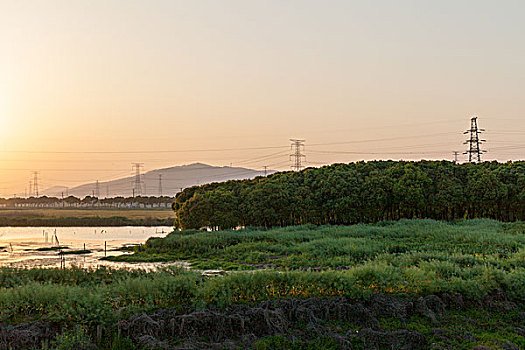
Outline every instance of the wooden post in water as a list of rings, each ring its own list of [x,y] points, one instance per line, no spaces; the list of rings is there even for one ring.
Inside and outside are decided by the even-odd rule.
[[[60,262],[60,267],[61,269],[65,269],[66,268],[65,255],[63,254],[61,249],[59,250]]]
[[[86,248],[86,244],[84,242],[84,249],[83,249],[85,252]]]
[[[104,251],[106,257],[107,254],[107,241],[105,241],[104,244]]]

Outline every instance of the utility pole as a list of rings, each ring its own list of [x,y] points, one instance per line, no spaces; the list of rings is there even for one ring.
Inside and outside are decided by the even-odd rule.
[[[34,171],[33,174],[33,188],[35,196],[37,197],[39,196],[38,181],[38,171]]]
[[[267,170],[268,166],[263,166],[264,170],[264,175],[266,178],[267,174]]]
[[[135,178],[133,191],[133,195],[135,198],[135,195],[140,196],[142,195],[142,187],[141,172],[141,168],[143,168],[143,163],[134,163],[132,164],[134,171],[135,169]]]
[[[100,196],[99,180],[96,180],[95,189],[94,197],[95,196],[97,198],[101,197]]]
[[[463,144],[469,144],[469,150],[462,154],[468,154],[468,162],[472,163],[481,162],[481,154],[487,152],[480,149],[480,145],[487,141],[479,138],[480,134],[486,130],[482,129],[478,129],[477,117],[471,117],[471,125],[470,129],[464,132],[464,134],[470,134],[470,138]]]
[[[459,152],[457,151],[455,151],[453,152],[454,156],[454,163],[457,164],[458,160],[458,158]]]
[[[306,157],[301,151],[304,150],[304,144],[305,140],[295,139],[290,139],[291,143],[291,150],[293,150],[293,152],[290,156],[290,161],[293,157],[293,163],[291,167],[293,169],[296,171],[300,171],[303,168],[302,163],[302,159]]]
[[[162,174],[159,174],[158,177],[159,181],[158,186],[158,196],[161,197],[162,197]]]

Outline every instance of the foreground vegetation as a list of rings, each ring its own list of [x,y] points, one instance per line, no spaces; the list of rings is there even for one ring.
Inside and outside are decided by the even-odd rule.
[[[525,346],[523,323],[525,319],[525,225],[521,223],[503,223],[487,220],[446,223],[427,220],[414,220],[355,226],[301,226],[275,229],[208,232],[194,231],[175,232],[162,239],[151,239],[133,255],[119,258],[147,261],[188,259],[200,268],[224,268],[229,270],[266,269],[254,271],[233,271],[224,276],[206,277],[199,272],[167,268],[154,272],[102,269],[93,270],[71,269],[0,269],[0,323],[12,325],[30,321],[49,322],[58,334],[45,345],[56,348],[79,348],[81,342],[94,343],[103,349],[163,347],[168,341],[172,349],[197,340],[202,348],[211,347],[209,343],[231,341],[220,337],[237,334],[234,340],[258,349],[340,349],[342,340],[353,349],[387,346],[392,349],[411,339],[414,348],[427,348],[468,349],[480,344],[494,349]],[[242,338],[235,323],[242,321],[252,338]],[[255,325],[274,325],[267,329],[252,329],[248,326],[263,316]],[[295,301],[284,302],[290,298],[304,300],[305,305]],[[339,310],[332,315],[322,310]],[[220,325],[230,325],[233,329],[222,329]],[[303,312],[307,320],[296,317]],[[168,331],[171,324],[177,325],[173,331]],[[274,299],[276,304],[263,304]]]
[[[178,195],[173,206],[177,213],[179,227],[186,229],[205,227],[233,228],[241,226],[274,227],[307,224],[350,224],[403,219],[427,218],[450,221],[456,219],[489,218],[504,221],[525,220],[525,162],[510,162],[505,164],[494,162],[460,164],[444,161],[425,161],[415,162],[393,161],[374,161],[332,165],[319,168],[309,168],[299,172],[284,172],[249,180],[214,183],[188,188]]]
[[[172,226],[174,221],[174,214],[171,210],[165,209],[0,209],[0,226],[12,226],[24,227],[28,226],[37,227],[58,227],[62,226],[66,227],[81,226]]]
[[[279,272],[236,273],[221,277],[205,278],[195,272],[173,269],[151,272],[100,269],[87,271],[73,268],[66,270],[16,270],[0,269],[0,321],[10,325],[35,320],[48,323],[47,328],[55,327],[58,335],[49,343],[52,348],[75,349],[81,342],[95,343],[102,349],[148,348],[139,345],[140,339],[132,340],[134,332],[119,335],[119,322],[126,322],[148,335],[148,327],[155,327],[155,322],[144,321],[144,316],[134,316],[164,308],[171,308],[173,314],[191,316],[197,330],[203,333],[212,332],[208,326],[198,326],[199,321],[206,325],[206,318],[221,316],[215,311],[207,312],[206,307],[211,304],[218,305],[220,310],[237,303],[252,305],[260,301],[287,298],[328,298],[343,295],[374,310],[376,291],[402,296],[403,303],[417,304],[419,297],[431,292],[447,291],[451,293],[459,291],[466,295],[460,310],[448,309],[439,322],[414,311],[403,316],[403,310],[389,314],[376,309],[375,314],[379,323],[373,326],[382,332],[415,331],[425,342],[427,349],[432,341],[454,348],[470,348],[477,343],[499,349],[506,341],[521,347],[525,345],[525,338],[520,332],[523,319],[523,270],[520,279],[507,277],[502,282],[493,280],[494,276],[473,276],[471,280],[453,279],[447,283],[439,283],[433,287],[400,294],[390,287],[391,274],[383,268],[369,266],[366,273],[330,272]],[[316,340],[316,333],[307,324],[295,322],[290,326],[304,338],[292,340],[285,333],[256,340],[252,346],[261,349],[340,348],[333,336]],[[365,332],[371,327],[362,318],[341,319],[334,317],[319,322],[319,327],[343,334]],[[503,293],[509,292],[501,304],[482,302],[497,289]],[[396,308],[397,299],[378,299],[382,307]],[[361,338],[356,338],[353,349],[367,348]],[[224,317],[229,317],[237,309],[227,309]],[[185,340],[174,337],[173,344],[181,344]],[[310,304],[317,305],[324,302],[312,300]],[[332,308],[344,301],[335,300]],[[522,287],[511,286],[520,283]],[[437,326],[441,331],[435,332]]]
[[[188,260],[195,268],[237,270],[275,268],[283,270],[348,270],[350,274],[370,267],[381,268],[391,276],[406,281],[406,274],[417,276],[437,282],[451,278],[469,279],[475,275],[498,274],[504,276],[513,271],[522,271],[525,266],[525,223],[505,223],[489,220],[472,220],[450,223],[427,220],[402,220],[397,222],[384,222],[377,224],[364,224],[349,226],[321,226],[307,225],[266,230],[258,229],[233,230],[210,232],[193,230],[187,231],[176,231],[163,238],[150,238],[145,245],[134,247],[136,254],[113,257],[108,259],[124,261],[167,261]]]

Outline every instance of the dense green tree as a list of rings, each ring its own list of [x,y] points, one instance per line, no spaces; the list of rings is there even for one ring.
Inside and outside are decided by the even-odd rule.
[[[394,161],[374,161],[345,164],[336,164],[319,168],[309,168],[299,172],[282,172],[254,179],[210,184],[188,188],[178,195],[173,206],[183,228],[212,227],[260,226],[265,227],[305,224],[348,224],[405,218],[429,218],[441,220],[450,220],[466,218],[491,218],[510,221],[525,219],[525,162],[466,164],[456,164],[445,161],[398,162]]]

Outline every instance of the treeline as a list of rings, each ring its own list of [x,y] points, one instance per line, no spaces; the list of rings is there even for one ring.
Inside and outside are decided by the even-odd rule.
[[[245,226],[273,227],[306,224],[344,224],[365,223],[406,218],[427,218],[441,220],[488,218],[504,221],[525,220],[525,162],[487,162],[479,164],[457,164],[446,161],[422,161],[416,162],[394,161],[374,161],[332,165],[319,168],[309,168],[299,172],[283,172],[253,179],[210,184],[188,188],[178,195],[172,207],[177,212],[177,224],[183,229],[207,227],[224,229]]]
[[[173,219],[167,218],[166,219],[153,217],[126,217],[120,216],[102,217],[98,216],[90,217],[59,217],[39,215],[23,215],[23,213],[16,215],[0,215],[0,227],[64,227],[109,226],[173,226]]]
[[[0,207],[11,208],[29,207],[34,208],[56,208],[65,207],[72,208],[95,207],[109,207],[114,208],[137,207],[169,207],[175,198],[167,196],[156,197],[156,196],[117,197],[99,198],[91,196],[87,196],[82,199],[74,196],[69,196],[62,198],[43,196],[38,197],[19,198],[0,198]]]

